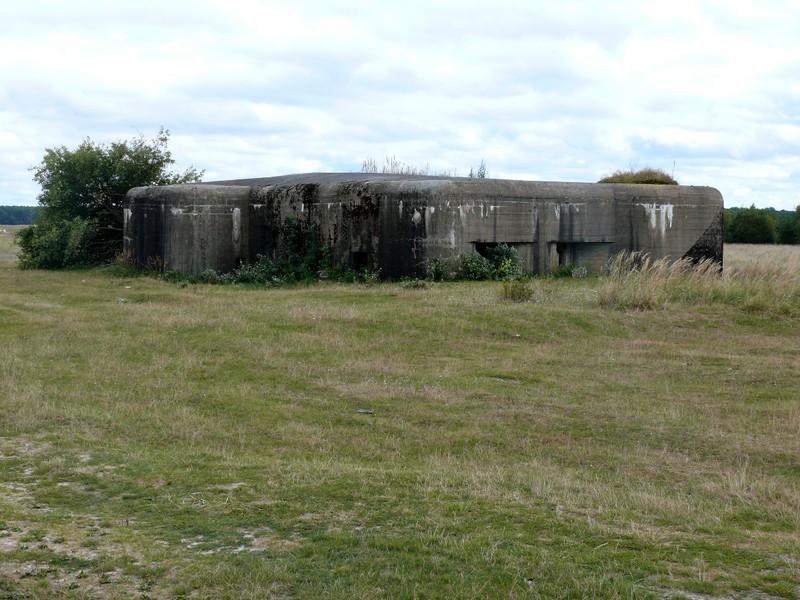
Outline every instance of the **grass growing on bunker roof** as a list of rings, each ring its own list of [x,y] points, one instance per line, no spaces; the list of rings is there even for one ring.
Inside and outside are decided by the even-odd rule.
[[[618,170],[600,179],[597,183],[621,183],[661,185],[677,185],[678,183],[671,174],[662,169],[647,167],[640,169],[631,168],[627,170]]]
[[[728,303],[667,303],[656,310],[620,310],[597,305],[602,278],[536,280],[531,303],[501,302],[500,283],[435,284],[418,290],[391,283],[372,287],[329,285],[263,290],[197,285],[183,288],[153,279],[119,277],[107,271],[51,272],[19,271],[6,262],[0,270],[0,597],[73,598],[370,598],[797,597],[800,580],[800,476],[799,314],[752,309]]]

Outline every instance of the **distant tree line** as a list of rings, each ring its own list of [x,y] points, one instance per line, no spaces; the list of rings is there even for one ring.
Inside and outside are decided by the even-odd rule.
[[[0,225],[29,225],[33,223],[39,215],[40,207],[34,206],[0,206]]]
[[[724,210],[724,243],[771,244],[800,244],[800,205],[795,211],[779,210],[772,208],[759,209],[753,205],[748,208],[730,208]]]

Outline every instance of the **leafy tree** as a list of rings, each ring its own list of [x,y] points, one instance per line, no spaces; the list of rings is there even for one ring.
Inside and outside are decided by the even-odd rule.
[[[776,243],[776,227],[775,218],[766,210],[758,209],[752,204],[751,207],[737,212],[731,222],[727,238],[729,242],[734,243],[765,244]]]
[[[778,219],[776,228],[777,232],[777,242],[781,244],[800,244],[800,206],[798,206],[795,212],[785,216],[783,216]]]
[[[731,227],[736,214],[738,213],[739,209],[733,210],[725,208],[723,212],[723,239],[724,243],[731,243]]]
[[[180,174],[168,170],[175,162],[168,148],[169,131],[162,128],[154,139],[148,140],[141,136],[132,140],[115,142],[110,145],[97,144],[87,137],[74,151],[64,147],[46,149],[42,162],[32,168],[33,178],[42,188],[38,200],[42,210],[35,225],[20,232],[17,239],[21,249],[19,265],[23,268],[61,268],[103,263],[111,259],[121,251],[123,235],[123,199],[132,187],[198,182],[204,173],[191,167]]]

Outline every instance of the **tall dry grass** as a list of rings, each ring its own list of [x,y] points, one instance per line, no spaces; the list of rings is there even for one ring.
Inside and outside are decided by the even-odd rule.
[[[737,268],[756,265],[761,266],[781,266],[785,269],[796,271],[800,269],[800,245],[749,244],[724,244],[724,262],[725,268]]]
[[[674,304],[695,305],[723,305],[737,307],[746,311],[793,316],[800,314],[800,269],[797,258],[788,263],[749,262],[735,267],[720,269],[719,264],[709,260],[696,263],[686,260],[671,262],[667,259],[652,260],[648,254],[637,252],[631,253],[625,252],[613,257],[609,263],[607,275],[598,288],[598,303],[602,306],[624,309],[662,309]]]

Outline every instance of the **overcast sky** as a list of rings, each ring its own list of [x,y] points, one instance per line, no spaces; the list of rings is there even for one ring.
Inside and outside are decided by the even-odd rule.
[[[378,1],[140,0],[6,0],[0,12],[0,204],[34,205],[39,191],[29,172],[49,147],[75,148],[86,136],[99,143],[156,135],[161,125],[169,130],[176,167],[206,169],[205,181],[318,171],[358,171],[368,157],[382,165],[387,154],[409,165],[464,175],[485,160],[489,177],[592,182],[617,169],[650,166],[667,170],[682,184],[714,186],[722,192],[727,206],[769,206],[789,210],[800,204],[800,3],[796,0],[662,0]]]

